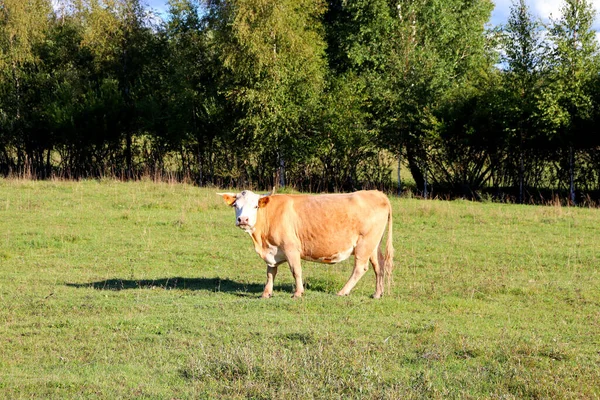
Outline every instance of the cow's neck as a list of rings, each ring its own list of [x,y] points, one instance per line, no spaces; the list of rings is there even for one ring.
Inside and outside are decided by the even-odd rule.
[[[267,240],[266,235],[268,231],[268,227],[266,222],[267,218],[266,212],[259,210],[259,214],[257,217],[257,221],[255,225],[253,230],[249,233],[252,239],[256,251],[263,259],[269,246]]]

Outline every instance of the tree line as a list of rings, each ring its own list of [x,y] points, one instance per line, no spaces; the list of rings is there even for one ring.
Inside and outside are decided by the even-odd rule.
[[[589,0],[563,0],[561,15],[545,23],[533,16],[524,0],[514,0],[508,22],[499,28],[488,25],[493,5],[489,0],[169,0],[167,15],[157,16],[140,0],[0,0],[0,173],[73,178],[115,176],[127,179],[168,174],[200,184],[266,188],[288,185],[312,192],[378,188],[390,191],[400,190],[408,175],[399,168],[406,165],[418,194],[478,197],[483,194],[520,202],[534,201],[548,193],[560,193],[575,202],[600,195],[600,60],[593,24],[596,13]]]

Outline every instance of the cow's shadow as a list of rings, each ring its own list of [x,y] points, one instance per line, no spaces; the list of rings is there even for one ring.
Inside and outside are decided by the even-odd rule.
[[[254,283],[240,282],[228,279],[216,278],[196,278],[170,277],[172,278],[148,279],[139,280],[135,279],[110,279],[86,283],[66,283],[66,286],[78,288],[92,288],[98,290],[117,291],[139,289],[149,289],[184,290],[231,293],[243,297],[253,297],[261,294],[264,288],[264,284]],[[291,284],[274,285],[274,290],[292,292],[293,288]]]

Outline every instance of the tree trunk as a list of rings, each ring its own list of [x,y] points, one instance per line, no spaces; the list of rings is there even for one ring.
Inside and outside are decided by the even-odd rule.
[[[427,173],[426,169],[424,170],[423,171],[423,182],[424,188],[423,192],[423,196],[426,200],[428,197],[428,186]]]
[[[126,178],[130,180],[133,176],[132,159],[132,137],[131,133],[127,132],[126,137],[126,148],[125,152],[126,164]]]
[[[413,151],[407,146],[407,158],[409,169],[419,191],[423,193],[426,191],[425,184],[425,175],[421,169]]]
[[[201,148],[199,144],[198,147],[197,154],[198,170],[197,183],[199,187],[203,187],[203,158]]]
[[[46,160],[46,178],[50,178],[52,173],[51,166],[51,151],[50,147],[47,151]]]
[[[401,163],[402,159],[401,150],[399,150],[398,154],[398,158],[397,177],[397,194],[401,196],[402,190],[401,169]]]
[[[278,153],[279,162],[278,173],[278,182],[280,187],[284,188],[286,183],[285,180],[285,160],[281,157],[280,157]]]
[[[570,199],[571,205],[576,205],[575,198],[575,193],[574,172],[574,149],[572,145],[571,145],[569,149],[569,165],[570,187]]]
[[[524,166],[523,153],[522,146],[519,150],[519,204],[523,204],[524,202]]]

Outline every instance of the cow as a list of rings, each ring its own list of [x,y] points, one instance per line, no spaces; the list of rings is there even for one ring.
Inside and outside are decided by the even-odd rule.
[[[228,205],[235,208],[236,225],[251,236],[255,250],[267,265],[267,280],[261,297],[268,298],[273,295],[273,285],[278,266],[287,261],[295,281],[295,291],[292,297],[297,298],[303,296],[304,288],[302,278],[301,260],[330,264],[341,262],[354,255],[355,259],[354,268],[350,278],[337,294],[341,296],[347,296],[367,270],[369,261],[375,273],[376,281],[376,289],[373,298],[380,298],[384,291],[384,275],[390,283],[393,264],[392,223],[392,208],[386,195],[379,191],[374,190],[340,194],[307,195],[303,194],[272,194],[260,195],[249,190],[238,193],[218,193]],[[386,222],[388,227],[385,255],[381,251]]]

